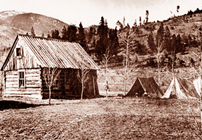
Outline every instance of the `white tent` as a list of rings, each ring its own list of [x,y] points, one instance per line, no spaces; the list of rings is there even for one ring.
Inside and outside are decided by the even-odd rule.
[[[196,78],[198,79],[193,80],[193,83],[196,90],[200,97],[201,95],[200,96],[201,92],[201,83],[202,81],[200,77]]]
[[[176,77],[174,77],[170,85],[163,96],[161,97],[164,98],[169,98],[173,96],[173,95],[177,95],[175,96],[179,99],[187,99],[187,96],[181,91],[179,83]]]
[[[183,83],[182,81],[183,79],[178,78],[174,77],[170,85],[165,93],[162,97],[163,98],[170,98],[185,99],[195,99],[198,97],[194,96],[193,91],[189,90],[188,90],[186,86],[181,83]]]

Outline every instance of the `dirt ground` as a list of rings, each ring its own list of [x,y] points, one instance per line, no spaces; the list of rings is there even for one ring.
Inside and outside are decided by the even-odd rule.
[[[30,100],[22,103],[20,100],[15,101],[11,100],[4,101],[6,100],[0,101],[0,139],[56,139],[131,139],[200,139],[202,136],[200,129],[200,117],[199,100],[171,100],[127,98],[120,99],[114,98],[96,98],[98,99],[74,100],[52,100],[52,105],[48,105],[48,100]],[[5,104],[9,104],[9,107],[5,107]]]

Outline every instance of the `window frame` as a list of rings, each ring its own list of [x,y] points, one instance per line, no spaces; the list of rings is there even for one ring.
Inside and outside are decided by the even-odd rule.
[[[22,57],[22,48],[21,47],[16,47],[16,56],[17,58],[21,58]],[[19,53],[20,55],[18,55],[18,52],[21,52]],[[19,51],[18,51],[19,50]]]
[[[21,88],[25,88],[25,70],[18,70],[18,87]],[[23,73],[23,78],[20,78],[20,73]],[[20,85],[20,81],[23,81],[23,85]]]

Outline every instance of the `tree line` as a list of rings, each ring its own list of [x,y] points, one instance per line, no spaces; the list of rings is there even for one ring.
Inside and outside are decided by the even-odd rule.
[[[153,66],[157,65],[157,63],[163,64],[164,66],[166,62],[168,64],[166,65],[170,68],[174,66],[185,66],[185,62],[183,60],[176,56],[178,54],[183,54],[191,47],[198,47],[200,44],[201,43],[197,41],[197,38],[190,35],[187,36],[178,34],[171,34],[169,27],[167,26],[164,27],[163,22],[161,22],[161,24],[155,35],[151,30],[151,32],[148,36],[147,40],[149,51],[148,51],[151,55],[155,56],[156,55],[160,55],[160,59],[159,62],[150,60],[150,65],[154,65]],[[193,58],[190,58],[190,62],[188,62],[192,65],[194,65],[195,62],[194,62]],[[158,52],[159,46],[161,50]]]
[[[118,31],[117,28],[113,29],[109,28],[106,19],[103,17],[101,17],[99,25],[94,25],[84,29],[81,21],[78,28],[74,25],[69,25],[66,27],[64,26],[61,31],[57,30],[52,30],[47,34],[47,38],[52,38],[65,40],[71,42],[76,42],[80,44],[98,63],[115,62],[123,62],[126,57],[124,52],[126,47],[126,43],[124,44],[127,40],[127,34],[132,34],[129,40],[129,54],[133,55],[135,54],[142,55],[149,54],[154,56],[158,54],[159,50],[163,55],[160,60],[159,60],[162,64],[166,62],[170,65],[177,59],[176,54],[185,52],[187,47],[198,47],[198,42],[194,37],[190,35],[187,36],[178,34],[171,34],[169,27],[163,25],[163,22],[161,22],[156,34],[154,24],[148,22],[149,11],[146,9],[146,26],[137,26],[136,20],[132,28],[128,23],[126,26],[124,22],[117,21],[117,25],[121,27]],[[142,41],[138,40],[143,31],[143,29],[150,32],[150,34],[146,36],[147,40],[146,43]],[[150,59],[148,64],[154,66],[158,63]],[[34,30],[32,26],[31,32],[32,36],[35,36]],[[184,62],[180,60],[179,64],[183,65]],[[140,18],[140,25],[141,23],[141,16]],[[121,53],[123,55],[117,55]],[[200,11],[199,9],[195,11]],[[44,37],[44,34],[41,35]]]
[[[106,59],[108,59],[108,61],[113,61],[113,58],[118,55],[119,49],[119,42],[117,33],[117,29],[112,29],[108,27],[107,22],[104,18],[102,16],[100,21],[99,26],[94,27],[92,26],[88,29],[84,29],[82,24],[81,21],[78,28],[74,25],[68,25],[66,28],[64,25],[61,31],[57,30],[53,30],[47,34],[47,38],[59,39],[71,42],[76,42],[78,43],[83,47],[85,51],[91,55],[94,55],[99,63],[101,63]],[[31,31],[31,36],[35,37],[34,29],[32,26]],[[42,34],[42,39],[44,36],[44,34]],[[25,34],[28,35],[28,34],[29,33]]]

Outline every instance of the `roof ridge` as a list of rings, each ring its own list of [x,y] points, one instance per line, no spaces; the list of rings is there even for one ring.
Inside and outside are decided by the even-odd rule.
[[[41,39],[50,40],[62,42],[76,43],[78,42],[70,42],[70,41],[59,38],[60,39],[52,38],[42,37],[38,36],[34,36],[23,34],[18,34],[18,36],[26,37],[33,38]]]

